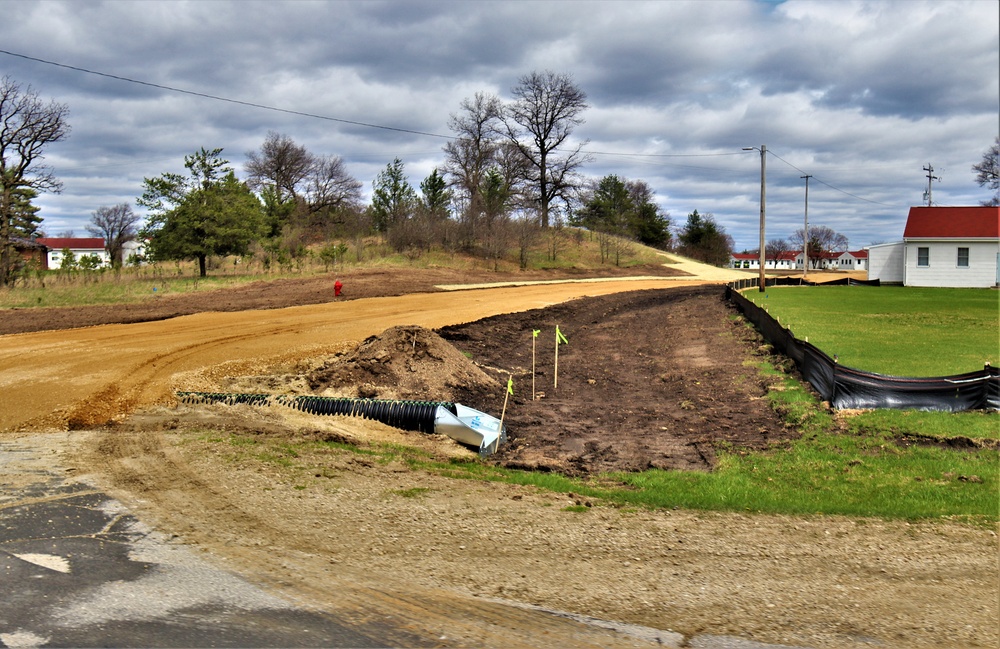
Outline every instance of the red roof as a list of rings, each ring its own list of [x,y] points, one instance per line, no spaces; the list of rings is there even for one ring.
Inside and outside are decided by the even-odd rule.
[[[904,239],[917,238],[955,238],[959,239],[980,238],[1000,238],[1000,207],[911,207],[903,235]]]
[[[97,237],[84,238],[54,237],[43,237],[35,240],[53,250],[72,249],[82,249],[105,250],[105,242],[103,238]]]
[[[801,251],[786,251],[780,252],[777,256],[767,253],[766,260],[783,260],[794,261],[801,252]],[[732,256],[734,259],[745,260],[759,260],[760,256],[759,253],[733,253]]]

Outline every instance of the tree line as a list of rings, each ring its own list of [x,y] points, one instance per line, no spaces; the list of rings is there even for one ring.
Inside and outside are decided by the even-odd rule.
[[[520,78],[508,102],[484,92],[464,100],[448,122],[454,137],[443,147],[444,162],[414,188],[409,182],[402,159],[393,159],[373,180],[370,204],[362,205],[362,184],[350,175],[341,157],[317,155],[284,134],[269,132],[260,148],[246,153],[245,180],[240,182],[219,149],[202,149],[184,158],[187,175],[167,174],[144,180],[144,192],[137,202],[148,210],[148,221],[136,234],[148,242],[147,253],[154,259],[195,258],[203,275],[209,256],[259,254],[267,263],[285,263],[302,255],[314,244],[337,239],[351,241],[356,255],[361,255],[367,237],[377,235],[395,252],[416,256],[437,247],[476,255],[497,264],[514,251],[522,268],[528,264],[528,252],[542,235],[569,223],[595,231],[601,243],[602,261],[619,264],[629,252],[628,241],[666,248],[670,243],[669,219],[656,204],[654,192],[646,183],[611,175],[595,183],[586,181],[579,169],[590,159],[582,150],[587,142],[566,146],[587,107],[586,94],[566,75],[538,71]],[[555,239],[548,250],[556,255]]]
[[[247,152],[242,181],[218,149],[200,149],[184,158],[185,174],[166,173],[145,180],[137,204],[147,209],[145,224],[128,203],[97,208],[87,230],[104,238],[113,264],[121,266],[125,243],[141,237],[151,260],[194,259],[205,276],[210,256],[259,254],[267,263],[286,263],[305,254],[311,245],[332,241],[320,253],[325,262],[346,255],[345,240],[351,241],[359,259],[368,236],[377,235],[395,251],[416,256],[435,247],[470,253],[497,263],[514,252],[522,268],[528,264],[528,251],[546,234],[549,256],[558,254],[560,228],[566,224],[586,228],[597,236],[603,261],[619,264],[636,241],[719,265],[727,264],[734,242],[712,215],[693,211],[674,239],[669,216],[657,206],[654,193],[644,181],[611,175],[588,181],[580,171],[591,158],[584,150],[587,141],[570,144],[588,106],[586,94],[567,75],[544,71],[521,76],[508,101],[482,91],[463,101],[447,123],[454,136],[443,148],[444,162],[415,188],[408,182],[403,162],[395,158],[374,178],[370,205],[362,204],[362,184],[350,175],[341,157],[315,154],[285,135],[270,131],[259,149]],[[0,81],[0,287],[12,282],[23,265],[16,247],[41,235],[41,219],[32,201],[41,192],[59,192],[61,184],[41,159],[45,148],[69,135],[67,105],[42,101],[34,91],[5,76]],[[998,140],[973,169],[978,183],[996,193]],[[824,239],[826,232],[810,229],[810,249],[835,249],[838,241]],[[787,244],[772,240],[772,250]]]

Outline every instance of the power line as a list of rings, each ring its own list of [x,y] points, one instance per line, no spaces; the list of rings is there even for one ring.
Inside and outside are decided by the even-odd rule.
[[[131,78],[61,63],[0,49],[0,54],[5,54],[10,56],[61,68],[125,82],[217,101],[299,116],[365,127],[443,139],[454,140],[459,138],[453,136],[350,120],[289,109],[280,108],[263,104],[214,95]],[[592,155],[647,158],[674,158],[711,157],[741,155],[737,152],[688,154],[655,154],[597,151],[583,150]]]
[[[811,174],[811,176],[814,180],[834,190],[856,199],[866,202],[886,207],[895,208],[899,206],[884,203],[862,197],[835,186]],[[790,167],[803,174],[807,174],[807,172],[799,168],[793,164],[782,158],[769,149],[768,153],[783,162]]]
[[[125,82],[218,101],[271,111],[352,125],[417,135],[446,139],[455,139],[450,136],[396,127],[368,123],[280,108],[257,103],[240,100],[149,82],[64,64],[0,49],[0,53],[19,58],[57,67]]]
[[[277,107],[169,86],[56,62],[6,50],[0,48],[0,53],[10,56],[69,70],[181,94],[275,112],[363,127],[450,140],[459,139],[454,136],[440,134],[345,119]],[[743,152],[706,153],[698,154],[653,154],[595,151],[586,151],[592,155],[630,157],[647,159],[709,157],[743,155]],[[866,202],[887,207],[897,207],[859,196],[835,186],[819,178],[815,178],[817,182],[853,198]],[[802,174],[807,173],[776,154],[771,149],[767,152]],[[683,165],[664,165],[716,171],[718,169]]]

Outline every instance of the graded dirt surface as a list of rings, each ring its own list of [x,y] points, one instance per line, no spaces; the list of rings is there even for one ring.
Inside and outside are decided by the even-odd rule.
[[[513,375],[515,392],[505,416],[513,439],[492,461],[588,476],[603,470],[657,467],[710,470],[718,441],[754,448],[795,435],[765,407],[765,382],[752,367],[758,343],[729,318],[719,289],[698,287],[698,282],[663,279],[526,286],[374,297],[260,311],[197,314],[160,321],[0,336],[0,429],[10,438],[31,434],[41,453],[57,453],[76,473],[107,488],[148,521],[205,551],[222,564],[283,594],[351,621],[383,616],[440,646],[692,646],[723,636],[809,647],[995,647],[998,642],[997,540],[992,530],[943,521],[928,523],[697,512],[619,510],[596,501],[581,509],[580,497],[526,487],[450,479],[395,462],[386,464],[326,442],[406,445],[437,458],[470,457],[472,452],[446,439],[400,431],[366,420],[311,416],[281,408],[177,405],[174,390],[191,390],[452,399],[499,414],[508,375]],[[536,342],[536,391],[545,395],[530,399],[531,330],[543,330]],[[559,348],[559,386],[553,386],[555,324],[570,341]],[[47,437],[37,432],[71,430]]]

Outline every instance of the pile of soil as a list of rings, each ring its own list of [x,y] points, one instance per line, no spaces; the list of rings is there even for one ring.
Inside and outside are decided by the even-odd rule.
[[[485,393],[499,388],[496,381],[487,375],[465,356],[435,333],[422,327],[410,325],[393,327],[376,336],[369,337],[353,350],[335,356],[323,362],[321,366],[309,372],[306,378],[311,389],[319,395],[388,399],[410,399],[434,401],[455,401],[455,391],[469,389]]]

